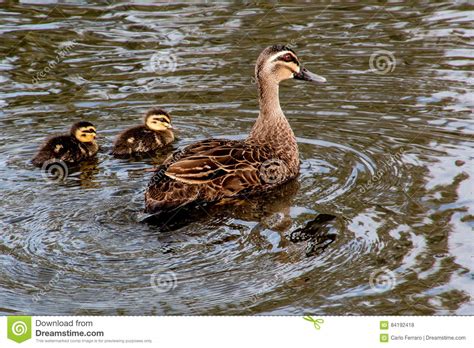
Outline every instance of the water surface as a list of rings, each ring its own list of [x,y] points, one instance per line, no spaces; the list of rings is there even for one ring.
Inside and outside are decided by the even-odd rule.
[[[473,231],[474,225],[473,174],[474,121],[473,65],[474,7],[467,2],[442,3],[412,7],[399,2],[387,5],[301,4],[154,4],[150,2],[111,3],[107,6],[91,2],[26,1],[0,4],[0,259],[0,314],[99,314],[103,315],[216,314],[368,314],[474,314]],[[207,137],[245,138],[259,112],[252,69],[261,49],[276,42],[290,44],[307,67],[328,79],[328,84],[315,86],[299,81],[285,81],[280,90],[282,107],[298,137],[302,167],[297,183],[278,197],[198,220],[175,231],[161,232],[154,226],[140,223],[144,191],[151,174],[146,170],[161,162],[166,155],[140,160],[115,160],[107,153],[117,132],[140,122],[145,111],[155,105],[170,111],[179,138],[173,149]],[[45,136],[66,131],[74,121],[85,119],[97,124],[102,150],[96,163],[89,163],[59,182],[50,180],[28,163]],[[335,241],[314,256],[305,257],[306,243],[289,242],[288,234],[319,214],[335,214],[325,233],[335,236]]]

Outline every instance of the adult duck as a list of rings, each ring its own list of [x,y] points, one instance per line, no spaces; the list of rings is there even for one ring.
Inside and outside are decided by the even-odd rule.
[[[248,196],[267,192],[298,176],[300,165],[298,147],[295,136],[280,106],[279,99],[279,83],[290,78],[315,82],[326,82],[325,78],[310,72],[302,66],[294,51],[289,47],[282,45],[274,45],[263,50],[256,61],[255,74],[259,95],[260,113],[248,137],[240,141],[220,139],[208,139],[190,145],[170,156],[156,171],[150,181],[145,194],[145,212],[150,213],[158,213],[173,210],[192,204],[208,203]]]

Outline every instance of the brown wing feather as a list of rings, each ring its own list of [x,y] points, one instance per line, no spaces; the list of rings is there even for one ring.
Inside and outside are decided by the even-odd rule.
[[[268,158],[264,155],[264,151],[259,147],[239,141],[217,140],[210,140],[191,148],[185,149],[181,157],[176,161],[170,164],[167,169],[165,174],[169,177],[182,182],[198,184],[204,184],[226,175],[241,175],[246,171],[257,171],[260,163]]]
[[[152,177],[145,196],[147,212],[154,212],[163,209],[169,209],[196,201],[203,201],[210,202],[248,192],[256,190],[261,190],[270,185],[262,181],[258,173],[261,163],[271,158],[271,150],[267,147],[241,141],[237,141],[217,139],[210,139],[193,144],[174,154],[168,158]]]

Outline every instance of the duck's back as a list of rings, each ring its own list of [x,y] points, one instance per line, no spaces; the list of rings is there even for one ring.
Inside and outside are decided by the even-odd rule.
[[[209,139],[191,145],[173,154],[159,167],[150,181],[145,197],[147,211],[151,213],[163,210],[168,210],[194,202],[212,202],[225,198],[265,191],[291,179],[287,166],[283,163],[272,163],[272,149],[266,146],[247,142],[219,139]],[[265,166],[270,163],[270,168]]]

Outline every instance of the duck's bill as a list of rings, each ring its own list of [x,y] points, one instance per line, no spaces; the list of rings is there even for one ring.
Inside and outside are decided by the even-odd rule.
[[[304,68],[302,66],[299,73],[295,73],[294,76],[295,79],[309,81],[315,83],[323,83],[327,82],[326,78],[323,77],[319,75],[315,74]]]

